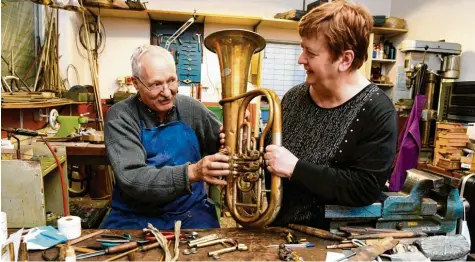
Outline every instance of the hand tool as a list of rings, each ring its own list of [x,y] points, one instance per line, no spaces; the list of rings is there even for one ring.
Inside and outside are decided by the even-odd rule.
[[[193,52],[191,53],[197,52],[195,50],[187,49],[183,49],[182,51],[186,52],[184,53],[188,53]]]
[[[110,234],[105,234],[101,235],[101,238],[96,240],[97,242],[101,242],[101,245],[106,247],[110,247],[115,246],[119,243],[137,242],[138,244],[142,244],[150,242],[146,239],[138,239],[134,238],[127,232],[122,235]]]
[[[84,236],[78,238],[71,241],[69,241],[69,245],[73,245],[83,241],[84,240],[88,239],[103,233],[104,231],[105,230],[101,230],[94,232]]]
[[[90,253],[82,254],[77,256],[76,259],[83,259],[88,258],[110,254],[126,251],[137,248],[137,242],[130,242],[128,243],[123,244],[116,246],[107,248],[103,250]]]
[[[293,224],[289,224],[288,227],[295,230],[306,233],[307,234],[319,237],[324,239],[335,240],[342,240],[346,239],[342,237],[325,230],[310,227],[299,225]]]
[[[340,225],[339,230],[344,231],[350,233],[366,234],[377,233],[387,233],[402,232],[399,230],[385,229],[367,228],[357,228],[341,226]]]
[[[184,68],[181,67],[179,68],[178,69],[190,71],[194,71],[196,69],[190,68],[192,67]]]
[[[218,239],[220,236],[216,234],[209,234],[211,235],[204,236],[200,238],[193,240],[189,241],[189,246],[192,247],[197,244],[200,243],[209,241]]]
[[[226,247],[232,246],[236,246],[238,244],[236,240],[232,239],[223,239],[219,238],[213,240],[195,243],[192,245],[189,246],[198,248],[210,246],[218,244],[221,244],[225,246]],[[230,245],[227,245],[228,244]]]
[[[186,76],[187,77],[192,76],[196,76],[198,75],[191,74],[187,73],[189,74],[179,74],[182,76]]]
[[[175,53],[175,64],[178,65],[179,61],[180,52],[178,49]]]
[[[162,232],[161,232],[163,236],[164,234],[165,239],[169,240],[173,240],[174,238],[174,233],[172,232]],[[156,238],[150,233],[146,233],[145,236],[145,240],[148,240],[148,242],[155,242],[156,240]],[[185,238],[185,236],[184,234],[180,234],[180,239]]]
[[[198,41],[198,52],[200,52],[201,44],[201,34],[199,34],[197,33],[196,35],[198,39],[197,43]]]
[[[182,60],[186,60],[190,62],[192,61],[199,62],[197,60],[193,59],[190,57]]]
[[[283,244],[288,248],[304,248],[315,247],[315,245],[316,244],[308,242],[310,243],[291,244]],[[280,245],[270,245],[265,247],[270,248],[280,247]]]
[[[189,79],[186,79],[182,81],[183,83],[188,84],[193,83],[191,82],[194,82]]]
[[[427,235],[426,233],[420,232],[409,232],[404,232],[384,233],[371,234],[352,236],[348,237],[348,239],[361,239],[359,240],[368,239],[382,239],[387,237],[398,238],[405,238],[422,237],[426,237]]]
[[[230,252],[237,251],[235,250],[242,251],[247,251],[248,249],[248,247],[244,244],[238,244],[236,245],[231,247],[225,248],[219,250],[213,251],[208,253],[208,256],[212,257],[216,260],[219,259],[219,255]]]
[[[79,247],[71,246],[75,251],[83,253],[87,253],[96,252],[96,250],[88,248],[83,247]],[[65,246],[65,244],[59,244],[57,245],[56,246],[56,247],[61,248],[63,246]]]

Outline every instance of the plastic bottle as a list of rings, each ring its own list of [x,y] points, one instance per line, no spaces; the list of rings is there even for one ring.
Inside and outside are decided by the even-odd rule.
[[[389,59],[395,60],[396,58],[396,50],[392,43],[390,45],[389,51],[390,49],[389,54]]]
[[[389,56],[390,51],[390,47],[391,43],[389,41],[385,40],[384,43],[384,57],[382,58],[386,59],[390,59]]]

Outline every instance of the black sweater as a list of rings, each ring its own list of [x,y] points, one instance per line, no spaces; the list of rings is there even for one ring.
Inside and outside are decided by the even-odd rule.
[[[370,204],[378,200],[381,192],[392,171],[397,142],[397,114],[391,101],[378,87],[372,84],[368,86],[348,101],[337,107],[329,109],[322,108],[315,104],[309,94],[309,88],[305,83],[291,89],[284,97],[282,101],[283,121],[283,146],[291,151],[299,160],[292,175],[291,180],[284,179],[284,195],[281,210],[274,224],[281,225],[296,223],[317,226],[322,226],[323,208],[325,204],[332,204],[350,206],[362,206]]]

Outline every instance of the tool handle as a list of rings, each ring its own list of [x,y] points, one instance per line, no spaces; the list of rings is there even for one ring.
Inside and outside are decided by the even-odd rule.
[[[160,243],[158,242],[153,243],[148,245],[145,245],[139,248],[141,249],[138,249],[142,252],[144,252],[150,250],[154,248],[156,248],[160,246]]]
[[[131,249],[137,248],[138,245],[137,242],[131,242],[123,244],[116,246],[107,248],[106,251],[107,254],[117,253],[127,251]]]
[[[73,240],[68,242],[71,245],[73,245],[82,241],[90,238],[100,234],[104,232],[104,230],[100,230],[89,234]]]

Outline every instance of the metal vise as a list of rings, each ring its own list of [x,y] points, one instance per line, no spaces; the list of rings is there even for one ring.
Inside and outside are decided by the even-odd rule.
[[[451,232],[456,230],[458,221],[463,216],[464,205],[462,200],[459,195],[458,187],[460,183],[459,179],[454,178],[415,169],[407,170],[407,176],[402,191],[398,192],[384,192],[381,197],[381,201],[368,206],[360,207],[349,207],[334,205],[325,205],[325,217],[331,220],[330,229],[337,229],[341,226],[356,225],[362,224],[371,226],[381,229],[396,229],[400,230],[442,234]]]

